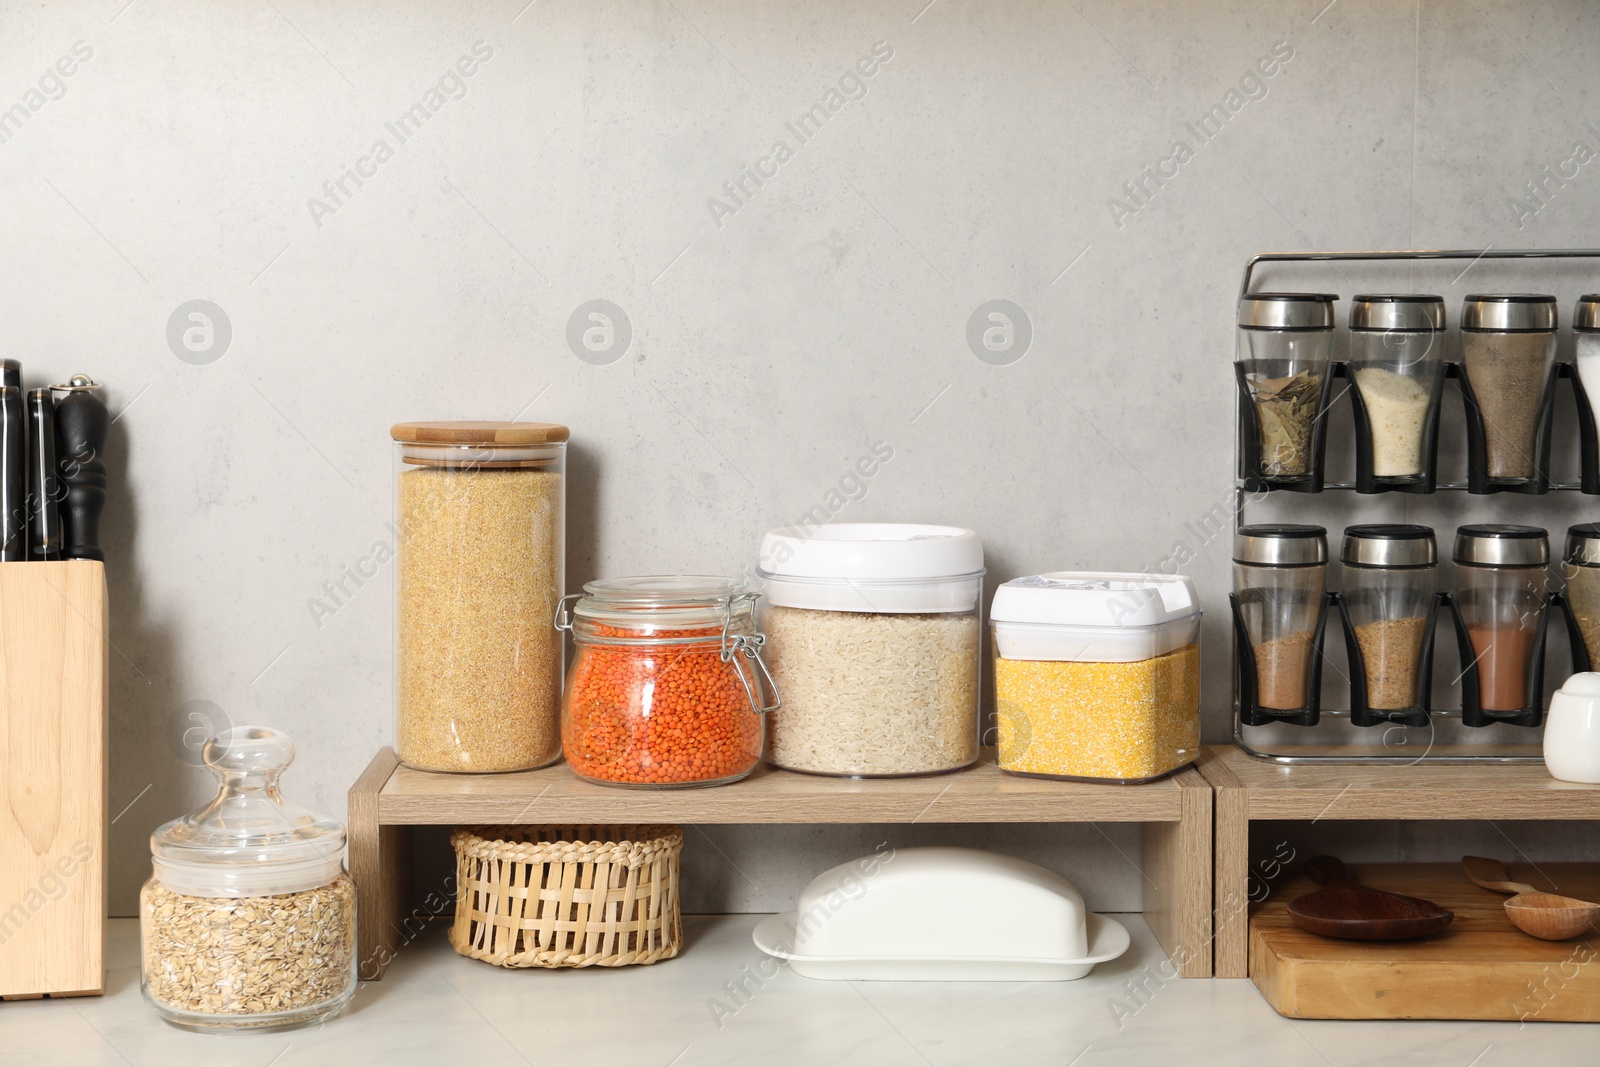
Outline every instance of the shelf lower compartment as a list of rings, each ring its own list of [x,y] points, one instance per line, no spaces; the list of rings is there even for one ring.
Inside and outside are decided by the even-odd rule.
[[[615,788],[583,781],[562,763],[535,771],[488,775],[438,774],[402,767],[391,748],[377,754],[349,792],[350,870],[358,891],[359,975],[369,981],[380,977],[404,941],[409,907],[407,827],[488,824],[599,824],[632,823],[712,824],[1145,823],[1141,861],[1144,916],[1184,977],[1207,977],[1211,974],[1212,789],[1193,765],[1159,781],[1133,785],[1051,780],[1007,775],[997,767],[994,749],[983,749],[977,763],[963,770],[929,777],[883,779],[831,778],[761,767],[741,782],[721,786],[652,790]]]
[[[1249,917],[1249,976],[1275,1010],[1289,1018],[1501,1020],[1600,1022],[1600,971],[1585,964],[1595,959],[1590,937],[1558,942],[1537,940],[1514,927],[1503,910],[1505,896],[1468,883],[1458,864],[1362,864],[1353,869],[1361,884],[1433,901],[1455,912],[1455,919],[1443,932],[1410,942],[1365,942],[1323,938],[1298,928],[1286,914],[1287,901],[1319,887],[1304,875],[1287,880]],[[1589,900],[1600,891],[1600,870],[1591,864],[1511,864],[1513,879]]]

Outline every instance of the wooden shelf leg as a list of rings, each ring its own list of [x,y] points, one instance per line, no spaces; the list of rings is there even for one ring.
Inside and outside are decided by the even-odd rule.
[[[1144,917],[1177,967],[1179,976],[1187,978],[1209,977],[1213,970],[1210,947],[1212,916],[1212,835],[1213,827],[1212,790],[1198,771],[1190,767],[1173,778],[1181,790],[1180,819],[1176,822],[1146,823],[1143,832]]]
[[[405,827],[379,824],[379,794],[399,762],[393,750],[385,747],[378,753],[348,793],[349,834],[349,869],[357,891],[358,929],[358,977],[363,980],[378,981],[397,950],[400,936],[400,917],[407,900],[407,839]]]
[[[1216,761],[1204,764],[1206,776],[1214,788],[1215,818],[1214,866],[1215,870],[1214,973],[1217,978],[1248,978],[1249,901],[1249,824],[1248,793],[1233,773]]]

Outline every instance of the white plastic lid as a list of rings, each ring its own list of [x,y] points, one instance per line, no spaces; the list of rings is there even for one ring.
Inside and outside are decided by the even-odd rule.
[[[1051,572],[1007,581],[996,590],[990,612],[991,621],[1071,626],[1132,628],[1155,626],[1201,613],[1193,583],[1188,577],[1116,572]]]
[[[997,588],[990,611],[997,655],[1005,659],[1095,662],[1133,662],[1164,655],[1196,641],[1201,613],[1192,581],[1185,577],[1109,572],[1053,572],[1011,580]]]
[[[201,757],[222,782],[217,797],[199,811],[160,826],[150,837],[155,879],[174,893],[207,897],[258,897],[300,892],[328,884],[342,873],[346,829],[333,820],[321,820],[282,800],[278,780],[294,758],[294,745],[286,734],[264,727],[240,726],[216,735],[205,744]]]
[[[763,536],[758,573],[764,581],[766,601],[771,605],[824,610],[894,613],[966,612],[976,609],[984,571],[982,545],[975,531],[949,526],[885,523],[855,523],[774,529]]]

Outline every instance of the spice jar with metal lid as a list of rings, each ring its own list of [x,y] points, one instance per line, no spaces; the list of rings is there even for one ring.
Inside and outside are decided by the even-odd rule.
[[[218,795],[202,809],[159,827],[151,836],[152,874],[140,893],[141,991],[163,1019],[179,1027],[200,1031],[262,1031],[312,1024],[338,1013],[349,1002],[356,985],[356,901],[354,885],[344,870],[345,829],[340,823],[315,817],[283,799],[278,780],[295,756],[289,737],[265,727],[247,726],[227,730],[206,742],[201,757],[222,783]]]
[[[1240,663],[1239,681],[1240,713],[1248,723],[1290,718],[1307,726],[1315,723],[1319,706],[1318,689],[1328,552],[1325,528],[1316,525],[1262,524],[1239,527],[1234,540],[1234,591],[1232,595]]]
[[[1468,726],[1523,718],[1526,725],[1536,725],[1542,709],[1542,664],[1545,633],[1549,552],[1547,532],[1542,528],[1518,525],[1484,524],[1458,527],[1453,557],[1455,565],[1455,606],[1463,676],[1463,720]]]
[[[1465,299],[1461,322],[1463,385],[1468,410],[1469,480],[1473,492],[1487,492],[1497,488],[1537,487],[1547,483],[1548,432],[1557,338],[1557,298],[1543,294],[1473,294]]]
[[[773,529],[762,538],[758,573],[764,584],[762,625],[769,638],[768,657],[785,704],[770,721],[767,759],[776,766],[809,773],[847,777],[899,777],[946,772],[968,766],[978,759],[983,553],[978,535],[970,529],[926,524],[844,523]]]
[[[494,772],[531,769],[551,763],[560,755],[561,641],[549,626],[564,589],[565,425],[511,422],[418,422],[396,424],[390,432],[396,442],[397,626],[396,743],[398,757],[409,766],[429,771]],[[376,565],[388,559],[381,543],[373,556]]]
[[[1432,487],[1439,400],[1445,375],[1444,352],[1445,309],[1441,296],[1422,294],[1371,294],[1354,296],[1349,319],[1350,366],[1354,387],[1353,398],[1358,427],[1356,442],[1358,491],[1366,492],[1402,489],[1424,491]]]
[[[1600,523],[1583,523],[1569,527],[1563,560],[1564,598],[1574,655],[1574,674],[1590,671],[1600,664]]]
[[[1241,395],[1241,455],[1247,480],[1265,485],[1316,491],[1322,486],[1323,414],[1329,392],[1335,295],[1311,293],[1254,293],[1241,297],[1238,307],[1236,376]]]
[[[779,707],[779,696],[760,654],[766,638],[756,630],[754,603],[758,596],[735,579],[704,576],[640,576],[587,582],[583,594],[564,598],[555,619],[555,630],[572,633],[575,652],[565,689],[561,721],[563,751],[574,772],[589,781],[648,788],[725,784],[746,777],[761,759],[765,714]]]
[[[1340,599],[1346,630],[1352,685],[1352,720],[1358,725],[1373,725],[1403,716],[1425,725],[1432,629],[1436,613],[1437,553],[1434,531],[1430,527],[1403,523],[1347,526],[1341,553],[1342,577]]]

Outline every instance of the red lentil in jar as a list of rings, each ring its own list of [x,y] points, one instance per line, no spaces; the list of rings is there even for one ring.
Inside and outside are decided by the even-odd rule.
[[[606,579],[586,584],[569,621],[557,619],[557,628],[572,630],[576,652],[568,677],[562,708],[562,745],[566,759],[580,777],[601,783],[648,787],[720,784],[744,778],[760,759],[764,742],[763,693],[773,694],[759,657],[762,636],[754,631],[753,596],[732,579],[683,576]]]

